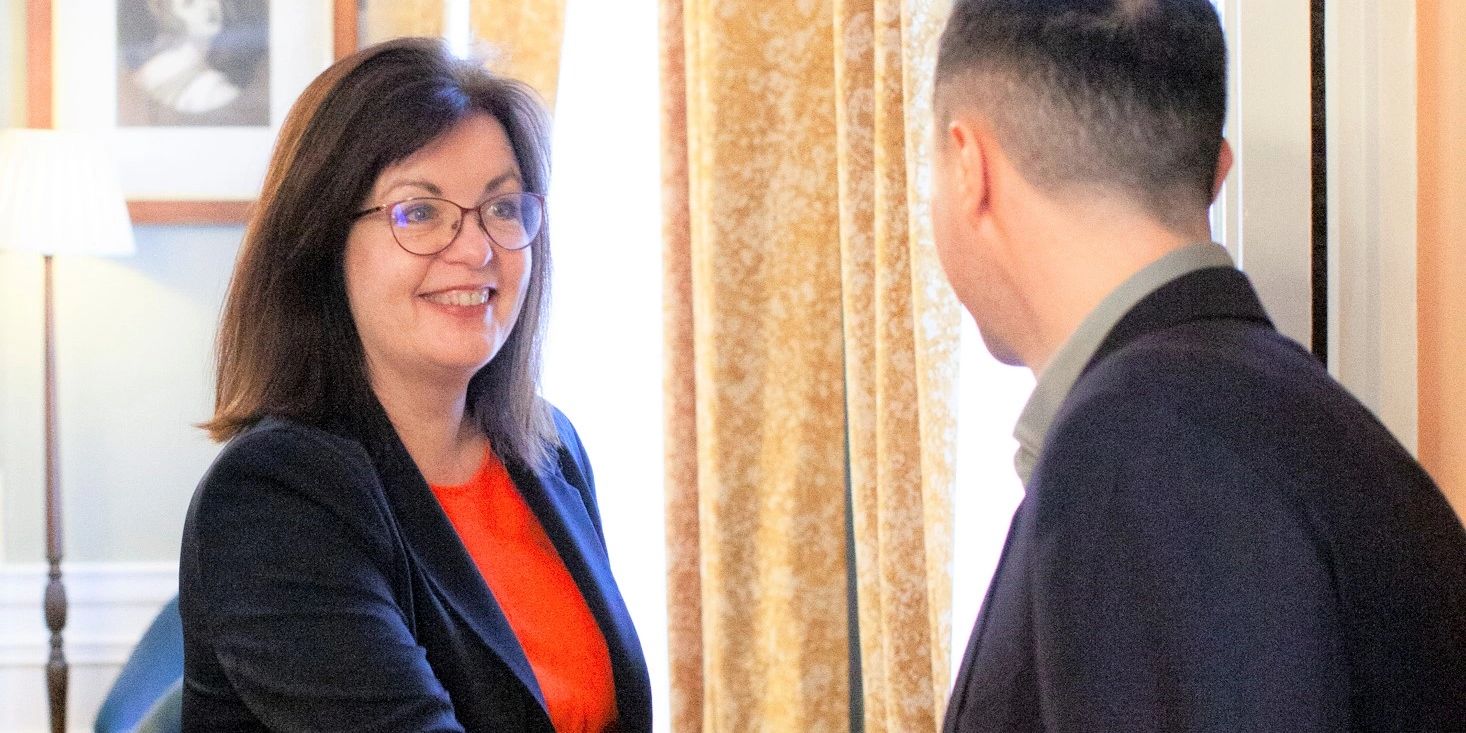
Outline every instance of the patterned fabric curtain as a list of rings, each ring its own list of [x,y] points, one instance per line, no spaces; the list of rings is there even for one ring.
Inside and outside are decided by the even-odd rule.
[[[929,212],[931,85],[936,40],[947,15],[945,4],[907,0],[836,0],[835,81],[838,90],[837,115],[846,384],[865,728],[868,732],[937,730],[949,691],[951,502],[958,311],[932,247]]]
[[[442,36],[444,31],[444,0],[362,0],[360,12],[361,17],[359,45],[363,47],[394,38],[408,36]]]
[[[833,140],[835,107],[828,4],[818,11],[806,3],[770,3],[754,0],[665,2],[669,47],[685,37],[685,61],[668,57],[669,81],[681,75],[686,88],[669,87],[664,95],[673,107],[685,103],[685,119],[667,119],[669,181],[686,181],[687,188],[666,190],[669,358],[669,606],[673,723],[676,731],[847,731],[849,704],[845,441],[838,199]]]
[[[673,730],[849,730],[851,668],[845,523],[847,489],[854,518],[864,722],[867,730],[934,731],[947,693],[952,419],[948,409],[955,372],[956,311],[930,248],[925,195],[930,46],[945,12],[922,0],[856,0],[770,4],[751,0],[662,0],[665,167],[669,585]]]
[[[552,110],[559,76],[559,64],[564,25],[565,0],[363,0],[361,7],[361,46],[401,36],[443,36],[447,28],[446,14],[458,9],[467,9],[471,39],[487,44],[492,67],[496,72],[524,81],[539,91]]]
[[[473,37],[490,42],[498,52],[498,60],[494,67],[497,72],[528,83],[538,91],[553,110],[558,81],[561,49],[564,27],[565,0],[471,0],[470,26]]]

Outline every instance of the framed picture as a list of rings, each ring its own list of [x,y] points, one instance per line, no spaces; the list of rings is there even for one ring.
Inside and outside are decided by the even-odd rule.
[[[271,147],[286,113],[304,87],[338,56],[354,50],[357,15],[353,0],[30,0],[28,42],[51,47],[28,49],[31,126],[94,130],[108,141],[117,158],[120,178],[135,223],[235,223],[243,220],[263,181]]]

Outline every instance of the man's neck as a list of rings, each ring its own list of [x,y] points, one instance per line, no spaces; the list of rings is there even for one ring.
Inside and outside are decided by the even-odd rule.
[[[1122,207],[1108,209],[1099,205],[1069,208],[1062,212],[1046,212],[1050,218],[1030,218],[1024,242],[1014,249],[1025,254],[1018,288],[1030,325],[1029,338],[1018,341],[1019,355],[1037,377],[1056,352],[1103,299],[1139,271],[1169,253],[1193,243],[1209,239],[1209,231],[1176,232],[1143,215],[1126,215]]]

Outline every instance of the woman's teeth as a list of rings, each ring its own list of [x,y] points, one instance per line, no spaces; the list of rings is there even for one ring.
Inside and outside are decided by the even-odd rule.
[[[430,294],[423,296],[429,301],[438,304],[456,306],[471,306],[482,305],[488,302],[492,290],[484,289],[473,291],[450,291]]]

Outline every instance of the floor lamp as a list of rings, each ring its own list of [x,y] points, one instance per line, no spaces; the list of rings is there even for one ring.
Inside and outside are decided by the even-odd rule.
[[[47,684],[52,732],[59,733],[65,729],[68,669],[62,642],[67,606],[60,564],[63,552],[55,377],[53,258],[59,255],[127,255],[135,251],[132,230],[113,160],[94,137],[78,132],[51,130],[13,129],[0,131],[0,249],[40,254],[43,258],[44,379],[45,512],[46,548],[49,576],[44,593],[44,614],[50,634],[50,654],[47,665]]]

